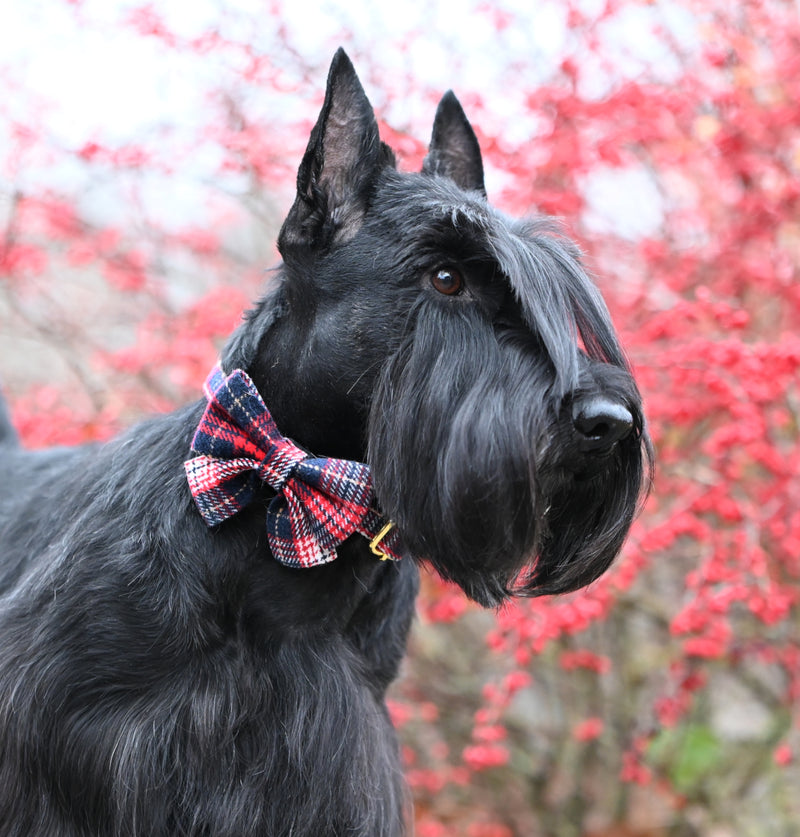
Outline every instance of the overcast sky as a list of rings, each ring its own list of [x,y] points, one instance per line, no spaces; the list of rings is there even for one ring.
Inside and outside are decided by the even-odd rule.
[[[54,148],[77,149],[89,140],[114,145],[136,142],[166,126],[177,149],[183,136],[189,141],[208,112],[207,95],[236,70],[226,57],[212,53],[202,57],[164,48],[157,39],[142,37],[119,23],[141,4],[114,0],[84,0],[75,7],[67,0],[8,0],[0,13],[0,81],[5,91],[0,111],[0,160],[8,156],[10,123],[36,124]],[[320,76],[313,89],[299,89],[300,100],[285,91],[260,90],[261,107],[313,118],[316,106],[302,97],[321,97],[327,63],[339,42],[369,62],[373,74],[385,79],[401,71],[412,74],[418,85],[437,90],[475,91],[483,96],[505,139],[514,142],[529,136],[533,127],[519,118],[523,110],[518,97],[550,73],[570,43],[563,5],[555,0],[504,0],[495,7],[517,9],[516,25],[502,33],[502,43],[485,18],[464,14],[471,4],[456,0],[404,0],[402,6],[365,0],[334,2],[294,0],[282,4],[283,39]],[[158,0],[153,5],[174,33],[190,39],[214,29],[231,38],[259,45],[268,53],[276,37],[277,18],[263,12],[265,0]],[[600,33],[620,73],[636,74],[646,65],[654,65],[668,78],[671,60],[650,33],[653,9],[645,4],[633,6]],[[430,122],[430,104],[416,96],[404,97],[396,90],[373,89],[368,82],[367,89],[380,113],[390,122],[426,140]],[[209,176],[219,162],[212,147],[195,151],[191,159],[175,160],[177,183],[172,184],[171,201],[183,214],[198,209],[193,184]],[[44,154],[25,176],[35,181],[38,176],[57,186],[80,189],[81,170],[58,159],[52,171]],[[648,189],[646,178],[635,172],[622,175],[630,181],[624,191],[605,183],[602,176],[590,187],[601,201],[619,202],[629,188]],[[659,13],[682,38],[692,38],[692,21],[671,4],[660,4]],[[509,84],[509,70],[515,55],[524,59],[530,77]],[[602,95],[606,79],[601,69],[588,74],[589,95]],[[643,230],[657,221],[657,212],[651,220],[640,215],[631,221]],[[589,10],[601,0],[584,0]],[[617,218],[624,207],[610,207]]]

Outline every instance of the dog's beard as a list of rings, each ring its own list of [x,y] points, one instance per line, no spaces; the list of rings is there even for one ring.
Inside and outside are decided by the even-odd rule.
[[[633,437],[618,444],[615,450],[602,465],[586,474],[564,474],[561,468],[554,470],[558,476],[548,474],[547,465],[540,466],[538,509],[546,504],[544,511],[539,517],[536,558],[532,566],[524,569],[516,580],[512,593],[520,595],[543,595],[571,592],[589,584],[606,571],[620,550],[637,510],[644,485],[643,452],[640,438]]]
[[[416,326],[381,372],[371,408],[368,459],[383,512],[395,522],[411,555],[432,565],[441,576],[458,584],[468,596],[485,606],[495,605],[511,594],[536,595],[573,590],[599,577],[617,554],[634,514],[642,485],[642,454],[639,436],[620,446],[590,476],[565,465],[564,456],[573,452],[551,442],[560,425],[561,397],[553,394],[555,375],[552,364],[532,335],[517,328],[498,335],[480,310],[466,305],[456,313],[427,300],[416,313]]]

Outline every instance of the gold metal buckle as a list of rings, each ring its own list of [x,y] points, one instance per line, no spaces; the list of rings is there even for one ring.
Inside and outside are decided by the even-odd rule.
[[[391,555],[383,551],[378,546],[394,526],[394,522],[389,521],[377,534],[369,543],[370,550],[383,561],[388,560],[394,560]]]

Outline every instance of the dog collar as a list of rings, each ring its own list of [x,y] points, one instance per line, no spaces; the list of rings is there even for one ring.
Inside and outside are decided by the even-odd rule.
[[[203,387],[208,403],[194,436],[191,449],[194,457],[183,463],[191,491],[200,513],[208,526],[216,526],[243,509],[256,496],[260,483],[267,483],[277,493],[268,506],[266,526],[270,548],[278,562],[291,567],[310,567],[330,562],[337,557],[336,547],[356,531],[369,540],[372,551],[383,560],[401,558],[400,540],[396,528],[378,513],[369,467],[362,463],[338,459],[313,457],[281,434],[252,380],[242,369],[236,369],[227,377],[218,364],[211,372]]]

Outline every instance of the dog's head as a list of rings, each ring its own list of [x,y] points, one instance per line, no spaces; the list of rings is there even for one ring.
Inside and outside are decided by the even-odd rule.
[[[479,143],[454,94],[446,93],[437,110],[429,152],[420,173],[398,173],[392,151],[380,141],[375,116],[348,58],[340,49],[331,66],[325,100],[298,173],[297,196],[278,238],[284,262],[276,297],[250,319],[254,353],[249,365],[281,428],[312,450],[329,455],[368,459],[382,510],[396,523],[412,556],[428,562],[482,605],[497,604],[507,595],[567,592],[589,583],[606,569],[621,548],[648,479],[651,456],[638,392],[603,302],[581,266],[575,247],[544,220],[516,221],[487,204]]]

